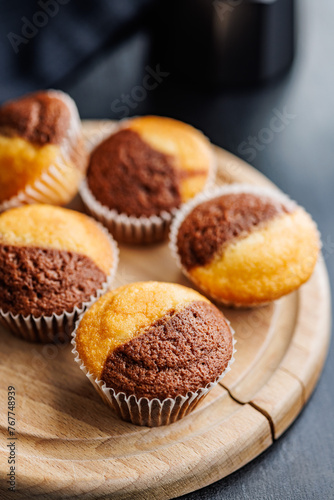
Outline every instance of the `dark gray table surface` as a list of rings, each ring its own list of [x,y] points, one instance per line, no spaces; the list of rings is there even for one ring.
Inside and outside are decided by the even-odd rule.
[[[293,198],[306,207],[316,220],[321,231],[324,245],[323,250],[331,280],[334,276],[334,90],[334,2],[330,0],[301,0],[298,11],[298,47],[294,65],[288,74],[267,86],[261,88],[212,91],[204,91],[188,85],[179,87],[177,77],[172,74],[164,77],[156,89],[149,90],[144,100],[134,100],[128,110],[130,115],[150,113],[171,116],[188,122],[204,131],[214,143],[248,160]],[[334,352],[332,344],[321,379],[308,403],[292,426],[264,453],[242,469],[212,485],[182,497],[189,500],[210,499],[264,499],[325,500],[334,498]],[[121,118],[125,111],[118,111],[119,101],[136,86],[142,87],[145,71],[148,40],[144,32],[138,34],[112,53],[105,53],[74,81],[63,86],[76,100],[83,118]],[[270,134],[262,130],[268,127],[274,114],[285,110],[290,115],[281,131]],[[258,137],[261,150],[244,154],[249,136]],[[138,90],[133,93],[142,99],[143,93]]]

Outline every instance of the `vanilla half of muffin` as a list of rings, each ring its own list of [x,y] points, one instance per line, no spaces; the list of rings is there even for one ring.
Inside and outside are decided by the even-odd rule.
[[[180,214],[179,219],[172,230],[176,250],[182,267],[187,275],[196,285],[210,296],[224,303],[240,306],[250,306],[263,304],[276,299],[294,290],[310,278],[317,261],[320,245],[317,229],[310,216],[300,207],[284,196],[274,191],[258,188],[234,186],[223,188],[221,193],[203,201],[186,211],[185,215]]]
[[[171,212],[203,189],[213,169],[214,158],[210,142],[202,133],[189,125],[173,119],[155,116],[146,116],[125,121],[117,132],[108,137],[91,153],[87,176],[87,185],[96,200],[103,206],[120,214],[137,217],[148,217],[166,212]]]
[[[9,312],[14,315],[41,317],[72,311],[75,306],[79,307],[93,296],[106,282],[117,257],[110,243],[111,239],[95,222],[87,216],[70,210],[52,206],[35,204],[9,210],[0,215],[0,308],[3,313]]]
[[[83,316],[77,328],[75,338],[75,347],[80,361],[95,381],[100,381],[117,393],[143,398],[163,400],[194,392],[214,382],[225,370],[233,355],[233,345],[231,329],[223,314],[205,298],[197,292],[180,285],[156,282],[141,282],[128,285],[109,292],[99,299]]]
[[[65,204],[74,196],[85,171],[87,160],[81,134],[79,115],[74,101],[67,95],[59,91],[40,91],[6,103],[0,107],[0,206],[7,203],[4,208],[32,202],[39,202],[57,204]]]

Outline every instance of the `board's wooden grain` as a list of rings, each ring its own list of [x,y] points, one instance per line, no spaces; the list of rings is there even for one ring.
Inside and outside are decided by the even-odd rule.
[[[17,393],[16,413],[18,437],[17,490],[14,498],[57,498],[168,499],[207,485],[229,474],[251,460],[269,446],[294,420],[309,397],[320,374],[328,347],[330,319],[330,295],[325,264],[320,260],[312,279],[298,291],[266,307],[250,310],[223,309],[236,331],[238,353],[232,370],[191,415],[170,426],[152,429],[137,427],[117,419],[103,403],[94,389],[74,362],[69,347],[45,346],[26,343],[1,330],[0,370],[1,434],[0,462],[1,478],[1,498],[12,498],[12,493],[6,491],[7,451],[6,403],[8,385],[15,385]],[[166,243],[146,248],[122,246],[115,286],[138,280],[161,280],[191,285],[181,274],[172,259]],[[216,148],[218,163],[217,182],[248,182],[261,185],[273,185],[270,181],[243,162],[229,153]],[[109,122],[86,122],[84,126],[89,148],[105,136],[115,125]],[[72,206],[80,210],[78,199]]]

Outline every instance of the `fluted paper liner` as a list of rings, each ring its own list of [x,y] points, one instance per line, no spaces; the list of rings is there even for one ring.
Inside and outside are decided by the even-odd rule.
[[[76,334],[81,318],[79,318],[72,334],[72,342],[73,347],[72,352],[75,356],[75,360],[99,394],[105,403],[122,419],[137,425],[150,427],[154,427],[171,424],[189,414],[208,393],[230,370],[231,365],[234,361],[235,347],[234,331],[226,317],[225,319],[228,324],[232,334],[233,349],[232,354],[227,366],[221,375],[212,382],[194,392],[189,391],[186,396],[179,395],[174,398],[167,398],[161,402],[158,398],[150,399],[144,397],[138,398],[134,395],[127,396],[124,392],[117,392],[112,388],[108,388],[105,382],[96,378],[87,369],[82,361],[76,348]]]
[[[86,179],[80,185],[79,190],[82,200],[88,213],[103,224],[118,241],[131,244],[148,244],[162,241],[168,238],[170,226],[177,209],[174,209],[170,212],[164,211],[157,215],[136,217],[137,216],[130,216],[124,213],[120,213],[101,204],[95,197],[89,188]],[[212,150],[212,158],[208,173],[207,179],[203,187],[204,190],[212,186],[214,182],[216,173],[216,158]],[[126,126],[132,120],[126,119],[121,121],[112,134],[101,134],[100,139],[95,147],[109,136],[114,134]]]
[[[198,289],[217,303],[231,307],[240,308],[245,308],[245,304],[232,303],[224,301],[221,297],[213,293],[208,289],[204,287],[202,283],[198,283],[182,264],[178,251],[177,242],[177,238],[180,227],[183,222],[193,209],[202,203],[226,194],[236,193],[249,193],[260,196],[267,196],[279,202],[283,203],[292,210],[297,207],[297,203],[290,198],[285,194],[273,188],[244,184],[235,183],[230,185],[222,186],[218,186],[212,189],[206,190],[182,206],[177,212],[171,226],[169,237],[169,246],[172,254],[175,259],[178,266],[184,274],[191,282],[195,284]],[[256,303],[247,305],[247,308],[252,307],[262,307],[269,303],[264,303],[258,304]]]
[[[81,184],[79,191],[83,202],[88,213],[104,225],[115,238],[117,241],[134,244],[149,244],[167,239],[170,226],[175,210],[170,213],[164,212],[158,215],[153,215],[149,217],[141,217],[129,216],[123,213],[119,214],[116,210],[112,210],[101,204],[93,195],[89,189],[85,179]]]
[[[60,146],[59,154],[54,163],[44,170],[41,176],[32,183],[28,185],[16,195],[11,198],[0,203],[0,213],[9,209],[27,204],[38,203],[44,203],[58,205],[62,205],[66,203],[75,196],[80,182],[84,175],[73,163],[70,157],[72,152],[76,147],[81,138],[80,119],[75,105],[72,99],[61,91],[50,91],[54,94],[59,94],[59,98],[63,100],[67,105],[71,114],[71,120],[67,136]],[[71,170],[71,178],[69,178],[69,170]]]
[[[100,228],[107,236],[112,248],[113,258],[113,263],[107,276],[106,280],[98,290],[86,301],[75,307],[69,312],[65,311],[60,314],[53,314],[49,316],[44,316],[36,317],[32,315],[23,316],[22,314],[13,315],[10,311],[5,312],[0,308],[0,322],[4,327],[8,329],[16,336],[32,342],[51,343],[61,343],[70,342],[71,334],[75,327],[76,322],[82,313],[87,309],[100,297],[107,292],[115,276],[118,264],[119,257],[119,253],[117,244],[103,226],[96,222]]]

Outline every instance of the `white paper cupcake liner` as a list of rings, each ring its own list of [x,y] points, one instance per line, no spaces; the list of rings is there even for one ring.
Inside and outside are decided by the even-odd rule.
[[[176,208],[169,212],[164,211],[157,215],[153,215],[149,217],[141,216],[142,217],[130,216],[124,213],[120,213],[101,204],[95,197],[89,188],[86,179],[81,184],[79,188],[79,192],[87,212],[103,224],[118,241],[130,244],[149,244],[159,242],[168,238],[171,222],[177,210]],[[109,136],[114,134],[124,128],[136,117],[122,119],[116,126],[112,127],[112,133],[106,133],[110,130],[106,124],[100,132],[98,141],[94,141],[94,136],[91,140],[95,147]],[[211,162],[208,173],[208,176],[201,192],[213,186],[216,174],[217,163],[215,154],[212,147],[212,153]]]
[[[245,304],[239,304],[235,302],[231,303],[224,300],[219,296],[213,293],[201,283],[197,282],[194,278],[182,264],[178,251],[177,242],[177,238],[180,227],[184,220],[192,211],[196,207],[202,203],[226,194],[249,193],[260,196],[267,196],[276,201],[285,205],[293,211],[298,205],[285,194],[277,190],[271,188],[246,184],[241,184],[237,183],[235,184],[220,186],[206,190],[182,206],[177,212],[171,225],[169,237],[169,246],[172,254],[178,266],[186,277],[201,291],[217,303],[230,307],[241,308],[245,308]],[[247,305],[247,308],[254,307],[261,307],[268,304],[268,302],[259,304],[257,303]]]
[[[103,226],[97,223],[102,231],[106,234],[112,248],[113,256],[113,263],[111,267],[106,280],[96,292],[90,296],[88,300],[75,307],[70,312],[64,311],[64,313],[37,317],[30,315],[24,316],[20,314],[13,314],[9,311],[5,312],[0,308],[0,322],[4,327],[8,329],[16,336],[31,342],[52,343],[65,343],[70,341],[71,334],[75,327],[76,322],[82,313],[87,309],[100,297],[107,292],[115,276],[119,259],[119,252],[117,244]]]
[[[70,111],[71,119],[67,136],[60,146],[60,152],[54,163],[48,167],[36,181],[28,185],[15,196],[5,201],[0,204],[0,213],[9,209],[27,204],[38,203],[45,203],[57,205],[62,205],[67,203],[75,196],[79,185],[85,173],[72,164],[71,155],[81,140],[81,125],[80,118],[73,100],[67,95],[62,92],[51,90],[50,94],[55,95],[65,102]],[[71,174],[69,178],[69,170]]]
[[[75,360],[99,394],[103,400],[120,418],[124,420],[140,426],[154,427],[171,424],[189,414],[208,393],[211,389],[217,385],[230,370],[231,366],[235,359],[234,356],[236,352],[235,345],[234,331],[229,321],[225,318],[231,330],[233,347],[232,355],[227,366],[221,375],[213,382],[194,392],[189,391],[186,396],[180,395],[174,398],[167,398],[161,402],[158,398],[150,399],[143,397],[139,399],[134,395],[127,396],[124,392],[116,392],[113,388],[108,388],[104,382],[96,378],[87,369],[82,361],[76,348],[76,334],[81,318],[79,318],[72,334],[72,342],[73,347],[72,352],[75,356]]]
[[[163,212],[159,215],[153,215],[149,217],[139,217],[129,216],[125,214],[120,214],[115,210],[111,210],[100,203],[93,195],[89,189],[85,179],[79,189],[80,195],[87,211],[91,215],[105,226],[114,237],[118,241],[131,244],[148,244],[161,241],[167,239],[172,218],[176,210],[173,210],[171,213]]]

